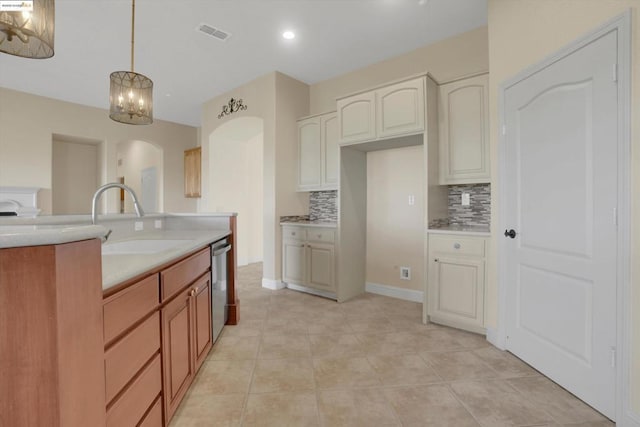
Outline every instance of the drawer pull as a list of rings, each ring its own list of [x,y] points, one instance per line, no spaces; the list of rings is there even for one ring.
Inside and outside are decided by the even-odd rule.
[[[455,248],[453,249],[460,249],[461,247],[460,243],[454,243],[453,247]]]
[[[296,234],[296,232],[291,232],[291,235],[295,236]]]
[[[323,236],[321,234],[317,234],[317,237],[320,238]]]

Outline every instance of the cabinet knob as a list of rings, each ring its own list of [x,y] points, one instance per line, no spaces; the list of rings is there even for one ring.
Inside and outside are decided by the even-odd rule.
[[[439,262],[439,260],[440,259],[436,258],[435,257],[434,262]]]
[[[319,234],[316,236],[320,239],[322,235],[320,234]]]
[[[196,295],[197,289],[193,289],[191,290],[189,295],[192,297]]]
[[[291,232],[291,235],[295,236],[296,234],[296,232]]]
[[[460,249],[461,246],[460,243],[454,243],[454,246],[453,244],[454,249]]]

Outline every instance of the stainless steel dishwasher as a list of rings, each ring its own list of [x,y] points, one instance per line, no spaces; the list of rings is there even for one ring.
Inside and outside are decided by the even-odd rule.
[[[213,342],[216,341],[228,319],[227,294],[227,254],[231,249],[231,245],[226,238],[214,242],[211,246],[212,259],[211,270],[211,278],[212,290],[211,294],[212,302],[212,328]]]

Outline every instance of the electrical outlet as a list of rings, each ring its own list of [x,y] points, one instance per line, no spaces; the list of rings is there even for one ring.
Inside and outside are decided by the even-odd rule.
[[[144,223],[141,221],[135,221],[134,224],[134,230],[137,231],[143,231],[144,227]]]
[[[411,271],[410,267],[402,267],[401,265],[400,270],[400,279],[405,280],[411,280]]]
[[[154,223],[154,227],[157,229],[161,229],[162,227],[162,220],[155,220]]]
[[[462,193],[461,198],[461,205],[464,206],[469,206],[470,204],[470,194],[468,193]]]

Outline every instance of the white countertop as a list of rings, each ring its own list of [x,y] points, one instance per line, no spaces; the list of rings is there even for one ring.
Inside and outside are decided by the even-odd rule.
[[[206,246],[230,234],[230,230],[164,230],[135,235],[128,239],[123,239],[116,241],[121,242],[129,240],[151,239],[162,240],[189,240],[183,244],[161,252],[150,254],[122,254],[102,255],[102,268],[103,290],[108,289],[125,281],[167,263],[188,253]],[[105,245],[115,242],[108,241]]]
[[[326,222],[320,221],[302,220],[297,221],[284,221],[280,222],[280,225],[291,226],[319,227],[336,228],[337,226],[337,222]]]
[[[490,230],[488,226],[469,226],[451,225],[435,228],[430,228],[426,231],[431,234],[447,234],[468,235],[472,235],[484,237],[490,237],[491,235]]]
[[[205,247],[211,243],[229,235],[231,230],[225,229],[200,229],[198,230],[156,230],[147,232],[133,233],[125,238],[106,241],[103,245],[132,240],[185,240],[184,243],[166,250],[150,254],[116,254],[102,255],[102,286],[104,290],[183,256],[195,250]],[[103,237],[108,232],[105,227],[98,225],[85,225],[20,224],[16,225],[0,225],[0,249],[4,248],[60,244]]]
[[[4,248],[47,245],[52,244],[59,244],[96,238],[102,238],[107,232],[105,227],[98,225],[23,225],[0,225],[0,248]]]

